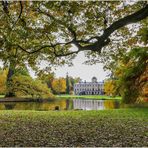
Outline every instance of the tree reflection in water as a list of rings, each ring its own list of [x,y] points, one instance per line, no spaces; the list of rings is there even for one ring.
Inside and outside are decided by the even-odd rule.
[[[13,110],[35,110],[42,111],[55,110],[58,105],[58,110],[70,110],[74,109],[87,110],[95,110],[112,109],[119,108],[119,102],[114,100],[91,100],[77,99],[69,100],[63,99],[61,100],[57,100],[46,102],[39,103],[35,102],[26,102],[4,103],[0,103],[0,110],[8,110],[6,109]]]

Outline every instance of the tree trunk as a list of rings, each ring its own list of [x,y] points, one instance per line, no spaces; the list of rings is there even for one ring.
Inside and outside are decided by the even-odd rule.
[[[10,62],[9,68],[8,72],[6,84],[7,86],[7,91],[5,97],[15,97],[15,92],[13,92],[12,87],[12,77],[14,74],[16,65],[15,64],[14,60],[13,60],[11,61]]]

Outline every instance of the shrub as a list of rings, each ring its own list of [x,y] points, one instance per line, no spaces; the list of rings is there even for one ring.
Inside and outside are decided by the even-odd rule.
[[[30,96],[34,98],[52,98],[54,97],[52,93],[51,94],[51,90],[46,86],[48,85],[44,84],[39,80],[35,80],[33,79],[29,76],[18,74],[14,76],[13,76],[11,84],[12,88],[11,86],[11,91],[13,91],[17,97],[28,96]]]

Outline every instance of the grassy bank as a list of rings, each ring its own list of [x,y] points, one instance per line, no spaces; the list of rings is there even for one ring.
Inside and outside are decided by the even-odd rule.
[[[4,95],[0,95],[0,98],[4,98]]]
[[[116,99],[121,100],[121,97],[117,96],[119,97],[112,97],[104,95],[58,95],[55,97],[59,98],[63,98],[72,99],[77,98],[75,99],[79,98],[90,99],[97,99],[95,100],[103,99],[107,99],[105,100],[110,99]]]
[[[133,109],[123,109],[115,110],[93,111],[62,111],[58,112],[54,111],[45,111],[41,112],[37,111],[0,111],[0,146],[23,146],[27,147],[32,146],[41,146],[56,147],[73,146],[80,147],[85,146],[89,147],[94,146],[115,146],[119,147],[124,146],[148,146],[148,115],[148,109],[144,108],[142,109],[137,108]]]

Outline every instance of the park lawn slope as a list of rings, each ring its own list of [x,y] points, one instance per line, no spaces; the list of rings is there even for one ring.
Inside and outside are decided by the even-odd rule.
[[[109,100],[114,99],[112,100],[116,99],[121,100],[121,97],[117,96],[118,97],[112,97],[104,95],[57,95],[56,98],[60,98],[61,100],[61,98],[68,99],[81,99],[79,98],[86,99],[94,99],[98,100],[102,99]]]
[[[86,147],[90,147],[97,146],[95,147],[105,146],[124,147],[128,146],[137,147],[148,146],[148,118],[147,116],[148,112],[148,108],[134,108],[132,109],[106,110],[100,111],[0,111],[0,147],[4,146],[8,147],[12,146],[35,147],[46,147],[44,146],[53,147]]]

